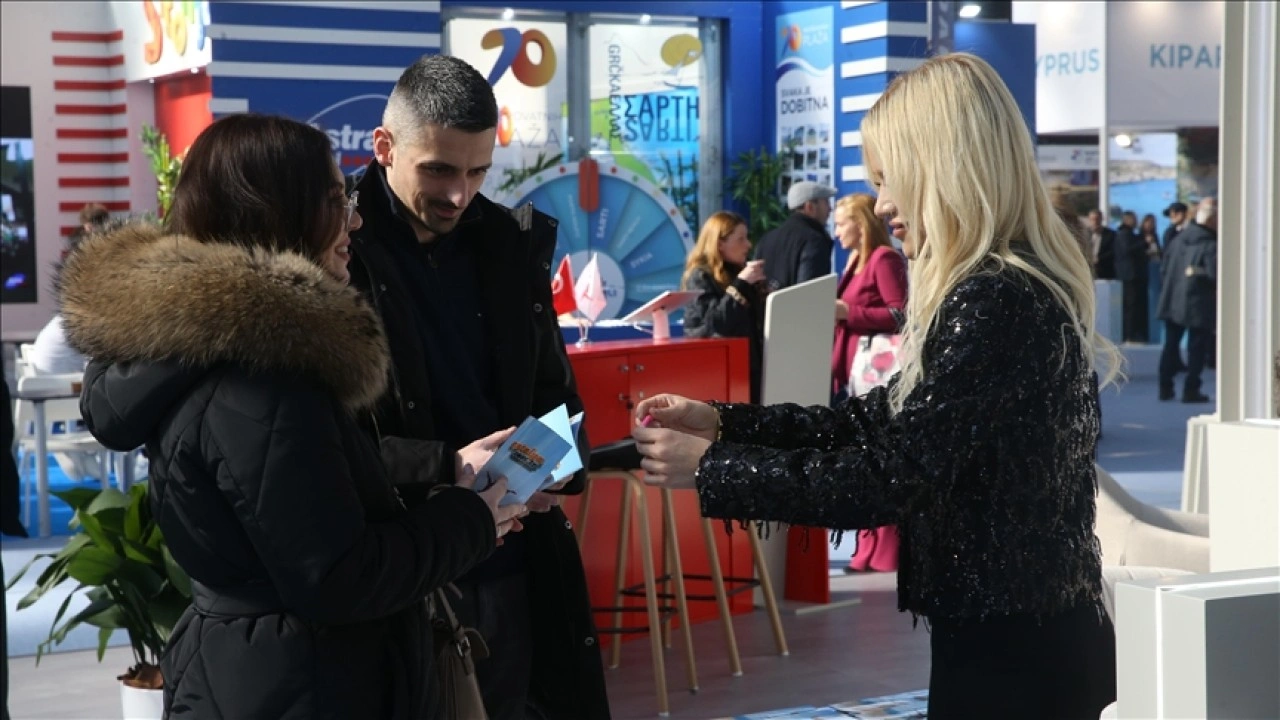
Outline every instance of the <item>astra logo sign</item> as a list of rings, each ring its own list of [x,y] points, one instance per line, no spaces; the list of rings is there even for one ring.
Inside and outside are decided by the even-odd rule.
[[[1222,45],[1213,46],[1203,45],[1171,43],[1167,44],[1150,44],[1150,67],[1164,69],[1220,69],[1221,63]]]
[[[1036,57],[1037,75],[1044,78],[1090,74],[1100,71],[1100,48],[1095,48],[1046,54]]]
[[[347,98],[328,106],[311,117],[307,122],[313,126],[324,131],[330,139],[336,163],[344,174],[348,174],[367,164],[373,156],[373,129],[378,125],[387,100],[387,95],[367,94]]]

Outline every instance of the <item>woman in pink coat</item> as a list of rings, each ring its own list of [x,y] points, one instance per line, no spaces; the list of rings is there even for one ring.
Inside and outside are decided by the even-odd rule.
[[[852,194],[839,200],[834,211],[836,236],[841,245],[850,255],[838,285],[835,337],[832,358],[832,398],[841,398],[848,390],[851,367],[860,340],[870,335],[898,333],[905,311],[907,276],[905,260],[890,244],[884,223],[874,214],[875,197],[867,194]],[[898,536],[896,525],[858,531],[857,550],[845,572],[872,570],[889,571],[897,570]]]

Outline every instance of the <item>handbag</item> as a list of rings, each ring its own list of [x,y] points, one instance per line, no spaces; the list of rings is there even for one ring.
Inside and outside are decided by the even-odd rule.
[[[487,644],[477,630],[462,625],[458,620],[447,598],[446,589],[442,588],[431,594],[431,626],[436,654],[436,671],[441,697],[442,717],[448,720],[488,720],[476,674],[475,661],[489,657]],[[455,586],[449,585],[449,589],[458,592]]]
[[[901,335],[880,333],[859,338],[851,364],[848,392],[851,397],[861,397],[874,388],[886,384],[900,369],[899,358],[902,340]]]

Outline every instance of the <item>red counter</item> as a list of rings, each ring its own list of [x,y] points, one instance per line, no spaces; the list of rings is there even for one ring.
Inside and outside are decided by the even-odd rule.
[[[748,345],[746,339],[703,339],[675,338],[666,341],[638,340],[594,342],[582,347],[570,345],[567,349],[585,407],[585,422],[590,442],[598,446],[630,437],[633,406],[644,398],[668,391],[697,399],[736,402],[750,401]],[[622,481],[603,480],[594,485],[583,548],[583,554],[593,606],[613,606],[613,589]],[[700,525],[700,516],[696,492],[674,492],[681,557],[686,574],[708,574],[709,568]],[[715,520],[720,563],[726,576],[752,577],[753,567],[749,544],[741,529],[727,536]],[[654,562],[661,573],[661,494],[657,489],[647,488]],[[642,583],[638,537],[633,524],[630,556],[628,560],[628,584]],[[715,602],[690,602],[692,622],[717,617]],[[752,606],[751,593],[742,593],[731,598],[733,613],[749,612]],[[691,594],[711,594],[710,583],[690,580],[686,589]],[[577,517],[579,498],[566,498],[564,510],[571,519]],[[644,613],[628,613],[625,625],[644,625]],[[607,627],[612,618],[598,615],[597,624]],[[639,598],[627,601],[642,606]]]

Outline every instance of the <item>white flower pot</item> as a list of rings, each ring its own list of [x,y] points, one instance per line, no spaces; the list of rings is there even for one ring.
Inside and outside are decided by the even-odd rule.
[[[163,713],[163,690],[141,689],[120,683],[123,720],[161,720]]]

